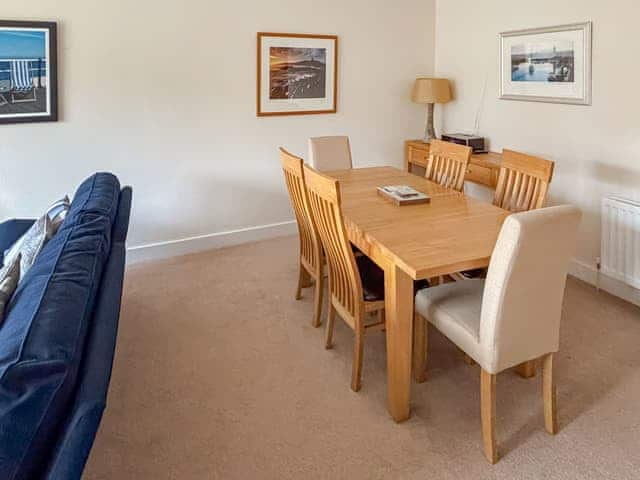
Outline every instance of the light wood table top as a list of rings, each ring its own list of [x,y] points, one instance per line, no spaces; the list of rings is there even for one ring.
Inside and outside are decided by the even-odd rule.
[[[479,202],[453,190],[449,190],[425,179],[391,167],[377,167],[326,172],[340,181],[341,197],[345,222],[350,241],[384,270],[387,361],[388,411],[396,422],[404,421],[410,417],[410,394],[412,359],[414,294],[413,288],[415,280],[487,266],[501,226],[509,212],[486,203]],[[387,185],[408,185],[433,197],[429,204],[398,206],[377,194],[376,187]],[[416,372],[416,381],[421,378],[421,372]]]
[[[508,212],[493,205],[476,200],[412,174],[390,167],[376,167],[329,172],[326,173],[340,181],[343,211],[351,241],[368,256],[375,256],[376,249],[402,268],[411,278],[415,280],[487,266],[501,226]],[[385,185],[408,185],[432,197],[431,203],[426,204],[398,206],[377,194],[376,187]]]

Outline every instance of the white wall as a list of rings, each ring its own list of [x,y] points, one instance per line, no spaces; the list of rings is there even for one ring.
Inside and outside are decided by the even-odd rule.
[[[574,203],[582,209],[584,215],[576,258],[590,279],[600,250],[600,200],[607,193],[618,193],[640,200],[640,104],[638,48],[638,19],[640,15],[640,3],[635,0],[616,0],[612,2],[597,0],[538,0],[531,4],[504,0],[438,0],[436,6],[436,74],[454,80],[456,100],[444,107],[444,129],[451,132],[472,130],[485,78],[487,82],[486,98],[483,103],[479,133],[491,139],[491,150],[510,148],[546,157],[556,162],[556,171],[550,191],[550,204]],[[593,20],[593,106],[578,106],[499,100],[499,57],[498,34],[502,31]]]
[[[134,187],[134,207],[129,244],[135,246],[287,221],[293,218],[282,180],[277,151],[279,145],[306,156],[306,139],[313,135],[348,134],[351,138],[355,165],[402,164],[402,140],[421,135],[424,111],[408,100],[414,76],[433,71],[434,0],[326,0],[320,3],[309,0],[213,0],[188,0],[181,2],[136,1],[32,0],[28,2],[4,2],[2,12],[3,18],[59,21],[60,95],[61,122],[54,124],[0,126],[0,217],[37,216],[56,196],[72,192],[84,177],[97,170],[111,170]],[[340,43],[338,114],[257,119],[255,115],[256,35],[260,31],[338,34]]]

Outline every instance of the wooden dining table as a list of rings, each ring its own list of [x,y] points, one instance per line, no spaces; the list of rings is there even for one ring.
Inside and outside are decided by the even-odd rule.
[[[414,281],[487,266],[503,222],[510,212],[487,203],[482,202],[417,176],[392,167],[374,167],[325,172],[340,181],[340,192],[344,219],[350,241],[384,270],[387,356],[388,409],[395,422],[403,422],[410,417],[410,400],[414,296],[413,289]],[[430,196],[431,203],[399,206],[377,194],[377,187],[388,185],[407,185]]]

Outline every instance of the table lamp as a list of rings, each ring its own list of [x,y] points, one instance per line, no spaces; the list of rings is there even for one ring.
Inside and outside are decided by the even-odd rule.
[[[441,78],[427,78],[421,77],[416,79],[413,89],[412,96],[412,101],[416,103],[427,104],[427,115],[425,133],[423,141],[427,143],[432,139],[437,138],[435,134],[433,120],[435,103],[447,103],[452,99],[449,80]]]

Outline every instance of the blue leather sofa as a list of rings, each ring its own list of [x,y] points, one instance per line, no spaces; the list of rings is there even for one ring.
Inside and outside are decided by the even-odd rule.
[[[110,173],[97,173],[83,182],[77,190],[66,218],[56,235],[47,243],[18,287],[5,311],[5,320],[0,326],[0,480],[46,479],[69,480],[80,478],[94,440],[105,406],[115,347],[125,264],[125,240],[127,235],[132,195],[131,187],[121,189],[118,179]],[[4,251],[30,227],[32,220],[11,220],[0,225],[0,252]]]

